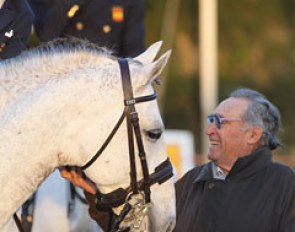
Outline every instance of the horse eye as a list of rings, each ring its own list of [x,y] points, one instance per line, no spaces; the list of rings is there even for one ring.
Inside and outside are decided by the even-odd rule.
[[[160,129],[154,129],[152,130],[146,131],[147,136],[151,139],[156,140],[160,138],[162,134],[162,130]]]

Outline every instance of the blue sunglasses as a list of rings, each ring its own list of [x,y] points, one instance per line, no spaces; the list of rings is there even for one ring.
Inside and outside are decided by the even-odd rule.
[[[222,124],[227,122],[238,121],[242,121],[241,119],[235,118],[230,118],[232,119],[222,117],[220,114],[211,114],[207,117],[207,121],[209,125],[213,124],[215,121],[215,124],[218,129],[220,129]]]

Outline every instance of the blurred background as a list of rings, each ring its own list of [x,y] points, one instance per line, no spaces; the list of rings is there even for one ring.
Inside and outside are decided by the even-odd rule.
[[[282,117],[283,130],[281,132],[281,137],[285,147],[276,151],[276,158],[295,167],[295,107],[293,101],[295,102],[295,0],[270,0],[266,1],[244,0],[235,1],[231,0],[210,0],[216,2],[217,51],[216,64],[217,91],[208,91],[205,96],[209,98],[216,95],[216,102],[222,100],[234,89],[238,87],[249,87],[261,92],[279,107]],[[146,0],[146,47],[159,39],[164,41],[162,52],[170,48],[173,50],[169,65],[162,77],[163,83],[158,89],[162,114],[166,128],[184,130],[192,134],[194,145],[194,155],[196,162],[203,162],[205,156],[202,142],[204,117],[201,112],[200,85],[200,4],[201,0]],[[31,47],[38,42],[32,37]]]
[[[232,90],[238,87],[246,87],[253,88],[261,92],[273,102],[279,109],[282,115],[282,126],[281,137],[285,147],[276,151],[281,160],[295,167],[295,121],[294,117],[295,109],[294,103],[295,99],[295,0],[279,0],[259,1],[255,0],[223,1],[216,1],[217,27],[217,77],[218,81],[217,90],[217,101],[224,99]],[[191,131],[194,136],[196,154],[201,156],[202,150],[201,146],[203,133],[200,103],[200,14],[200,0],[167,0],[157,1],[147,0],[146,7],[147,45],[160,39],[164,40],[165,49],[169,46],[173,51],[168,70],[161,88],[165,89],[164,97],[161,98],[161,108],[166,128],[173,129],[185,129]],[[208,98],[216,93],[207,92]]]

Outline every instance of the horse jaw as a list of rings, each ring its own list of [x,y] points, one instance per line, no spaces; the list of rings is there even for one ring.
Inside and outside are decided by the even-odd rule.
[[[159,51],[161,47],[163,42],[162,41],[158,41],[151,45],[150,47],[146,49],[147,50],[133,59],[139,61],[143,64],[148,64],[152,62],[155,58]]]

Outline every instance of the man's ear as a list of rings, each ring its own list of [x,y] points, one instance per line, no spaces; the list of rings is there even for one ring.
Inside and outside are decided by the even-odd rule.
[[[263,129],[259,127],[255,127],[248,131],[249,134],[248,135],[248,143],[252,145],[257,144],[258,144],[262,137],[263,133]]]

